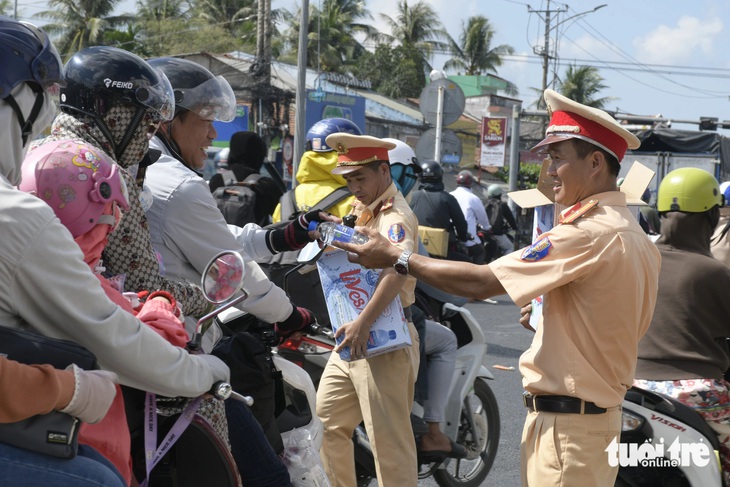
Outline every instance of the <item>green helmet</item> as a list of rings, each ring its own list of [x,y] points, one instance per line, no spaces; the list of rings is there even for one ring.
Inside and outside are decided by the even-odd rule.
[[[488,187],[487,192],[489,197],[501,197],[502,193],[502,190],[500,186],[496,184],[493,184]]]
[[[707,211],[714,207],[723,205],[723,197],[719,189],[719,182],[708,172],[700,168],[687,168],[675,169],[665,176],[660,185],[657,197],[657,210],[661,212],[676,211],[696,213]]]

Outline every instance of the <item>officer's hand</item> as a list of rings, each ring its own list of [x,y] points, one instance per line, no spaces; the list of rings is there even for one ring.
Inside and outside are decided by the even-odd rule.
[[[403,251],[392,244],[376,230],[356,225],[355,230],[367,236],[369,240],[365,244],[359,245],[334,241],[332,245],[347,251],[349,262],[357,263],[367,268],[387,268],[393,266]]]
[[[531,317],[532,307],[531,303],[522,307],[520,311],[521,316],[519,321],[522,326],[532,332],[535,332],[535,329],[531,326],[529,322]]]

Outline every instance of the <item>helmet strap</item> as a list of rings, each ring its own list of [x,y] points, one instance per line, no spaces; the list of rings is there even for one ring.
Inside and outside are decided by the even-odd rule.
[[[122,155],[131,141],[135,133],[147,110],[145,107],[138,107],[127,128],[119,144],[115,149],[115,155],[118,161],[121,159]]]
[[[41,111],[44,99],[44,93],[42,89],[29,85],[36,94],[36,99],[29,115],[27,119],[24,118],[22,111],[13,96],[9,95],[3,99],[15,112],[21,128],[23,146],[24,148],[33,130],[33,125]]]

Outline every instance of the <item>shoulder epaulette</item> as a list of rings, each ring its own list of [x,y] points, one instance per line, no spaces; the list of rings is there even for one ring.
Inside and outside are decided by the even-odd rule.
[[[574,222],[589,212],[589,211],[597,206],[599,202],[595,199],[590,201],[584,205],[580,202],[577,203],[561,214],[559,221],[559,224],[570,224]]]

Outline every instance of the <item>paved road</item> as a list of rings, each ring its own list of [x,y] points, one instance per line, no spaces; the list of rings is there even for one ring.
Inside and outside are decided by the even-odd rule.
[[[494,465],[483,486],[507,487],[520,487],[519,462],[519,446],[525,411],[521,401],[522,388],[520,375],[518,369],[518,360],[523,351],[528,348],[533,335],[518,324],[519,309],[506,295],[495,298],[499,303],[495,305],[484,303],[470,303],[467,307],[483,327],[488,343],[488,353],[483,364],[493,373],[495,380],[490,382],[490,386],[497,399],[500,412],[501,434],[497,455]],[[505,371],[493,368],[494,364],[514,367],[515,371]],[[419,482],[420,486],[436,486],[434,479],[427,479]]]

